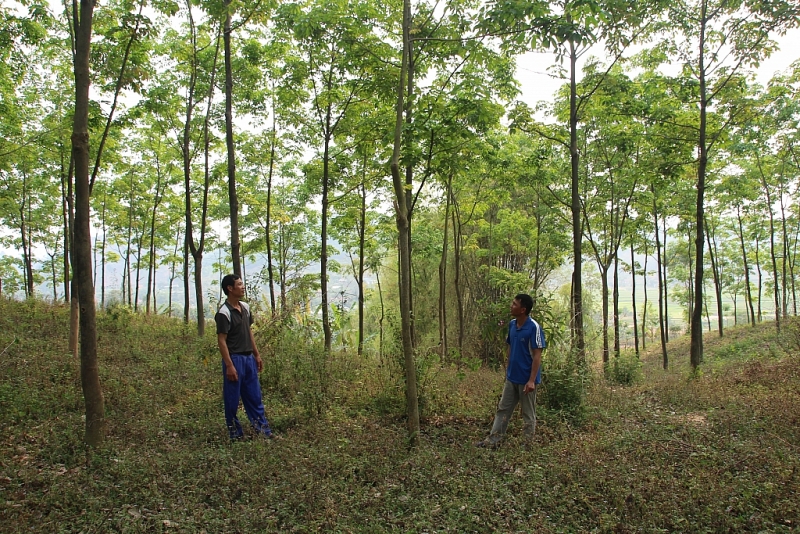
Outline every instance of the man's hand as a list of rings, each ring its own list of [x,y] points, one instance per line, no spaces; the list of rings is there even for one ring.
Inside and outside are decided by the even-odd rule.
[[[523,392],[525,394],[527,394],[535,391],[536,387],[535,381],[532,380],[528,382],[524,385]]]
[[[257,367],[257,372],[259,372],[260,373],[263,369],[263,362],[258,353],[254,354]]]
[[[232,365],[226,367],[226,379],[229,381],[233,382],[237,382],[238,380],[238,374],[235,367]]]

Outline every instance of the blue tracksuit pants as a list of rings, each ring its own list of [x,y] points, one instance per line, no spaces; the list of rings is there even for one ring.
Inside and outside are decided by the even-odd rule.
[[[223,396],[225,418],[231,440],[243,436],[243,430],[237,415],[240,396],[242,401],[246,414],[255,432],[267,435],[271,435],[271,430],[265,414],[255,358],[251,355],[231,354],[231,359],[238,375],[238,381],[234,382],[228,380],[225,376],[225,363],[222,364],[223,380]]]

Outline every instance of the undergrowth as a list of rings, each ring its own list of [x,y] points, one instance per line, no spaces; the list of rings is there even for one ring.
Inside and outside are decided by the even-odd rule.
[[[277,443],[254,440],[230,445],[224,426],[220,390],[222,372],[211,326],[204,339],[178,321],[114,310],[98,315],[100,368],[110,432],[104,447],[90,452],[84,447],[79,362],[67,351],[67,309],[35,302],[0,302],[0,423],[0,532],[488,532],[788,532],[800,528],[800,363],[789,326],[780,337],[771,324],[729,329],[723,339],[708,335],[703,373],[690,373],[687,340],[677,338],[669,343],[670,367],[663,371],[660,351],[642,355],[640,374],[632,380],[610,381],[584,374],[577,390],[559,389],[561,395],[582,394],[582,418],[566,417],[554,404],[559,356],[547,353],[536,441],[530,448],[520,439],[520,415],[512,419],[508,440],[497,452],[471,446],[488,432],[503,381],[502,372],[444,364],[431,355],[419,369],[425,399],[420,447],[409,451],[405,427],[402,374],[394,356],[334,354],[327,358],[291,324],[260,325],[256,334],[266,359],[262,379],[267,415],[285,439]]]

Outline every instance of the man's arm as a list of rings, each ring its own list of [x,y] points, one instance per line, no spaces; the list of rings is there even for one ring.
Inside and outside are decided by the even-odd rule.
[[[238,374],[230,356],[230,354],[227,345],[227,333],[218,333],[217,336],[219,349],[226,367],[226,376],[227,380],[234,382],[238,381]]]
[[[536,389],[535,380],[541,363],[542,349],[540,348],[533,348],[531,352],[532,360],[531,373],[528,381],[525,385],[523,391],[524,394],[530,393]]]
[[[250,332],[250,336],[252,347],[253,352],[257,366],[257,372],[261,372],[263,368],[263,362],[260,356],[255,340],[254,335],[251,327]]]

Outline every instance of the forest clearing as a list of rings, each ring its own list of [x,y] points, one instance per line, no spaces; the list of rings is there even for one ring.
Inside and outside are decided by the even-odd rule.
[[[773,322],[727,329],[725,337],[706,333],[706,359],[701,373],[690,373],[687,336],[670,341],[671,367],[663,371],[659,353],[643,354],[641,370],[626,386],[605,379],[596,364],[586,379],[586,398],[582,414],[570,416],[549,408],[549,377],[545,374],[535,446],[526,448],[519,435],[519,418],[512,419],[508,441],[497,451],[475,449],[471,443],[487,434],[504,373],[483,367],[472,370],[445,362],[434,362],[420,372],[421,434],[418,447],[410,449],[404,418],[401,360],[383,370],[372,354],[357,360],[336,352],[317,369],[299,345],[294,353],[266,354],[262,379],[268,416],[284,440],[229,443],[222,417],[219,357],[211,334],[201,339],[176,319],[107,313],[98,314],[101,379],[105,391],[109,433],[102,447],[91,449],[84,445],[79,365],[66,347],[69,309],[33,301],[23,304],[3,298],[0,302],[0,340],[5,349],[0,368],[0,531],[5,532],[682,532],[791,532],[800,522],[800,330],[795,320],[777,337]],[[558,355],[545,351],[545,373]]]
[[[798,260],[800,253],[800,69],[795,38],[800,34],[798,0],[279,0],[77,0],[70,2],[3,0],[0,4],[0,423],[0,530],[11,532],[240,532],[299,531],[774,532],[798,529]],[[520,418],[498,451],[473,447],[488,431],[501,388],[524,400],[525,431],[534,428],[530,392],[536,390],[540,422],[533,445],[522,440]],[[231,425],[240,394],[264,439]],[[520,81],[538,68],[542,86]],[[526,62],[534,53],[547,55],[540,68]],[[543,347],[543,382],[534,385]]]

